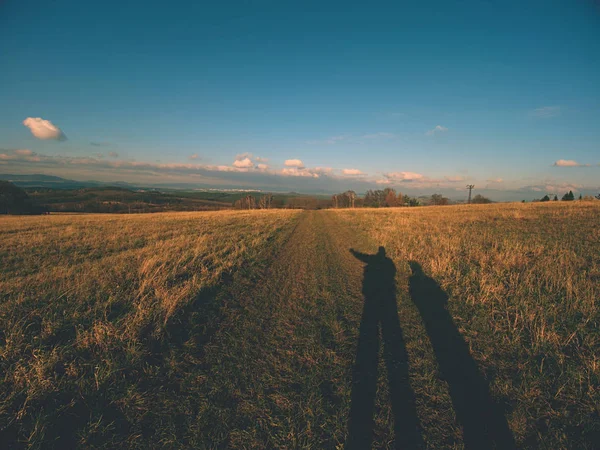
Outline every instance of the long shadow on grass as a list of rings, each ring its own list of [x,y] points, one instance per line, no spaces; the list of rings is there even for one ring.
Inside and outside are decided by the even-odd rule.
[[[462,426],[464,443],[467,449],[482,449],[487,448],[516,449],[513,437],[503,414],[490,395],[488,383],[479,371],[476,363],[472,357],[467,344],[462,337],[447,308],[448,297],[435,280],[425,275],[419,263],[409,261],[412,272],[410,279],[410,294],[421,315],[439,365],[442,377],[447,381],[456,415]]]
[[[346,449],[367,449],[371,447],[373,435],[373,417],[378,375],[378,366],[380,342],[380,327],[383,344],[383,353],[387,371],[394,420],[395,442],[397,448],[418,448],[423,446],[420,426],[416,412],[414,393],[409,383],[408,358],[398,317],[395,280],[396,270],[394,263],[386,256],[384,247],[379,247],[378,253],[374,255],[363,254],[351,249],[351,253],[358,259],[365,263],[363,285],[364,305],[360,328],[358,345],[353,374],[349,423],[349,434]]]

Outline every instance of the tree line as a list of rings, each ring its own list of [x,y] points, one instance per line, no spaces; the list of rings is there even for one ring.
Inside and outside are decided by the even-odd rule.
[[[573,201],[575,200],[575,196],[571,190],[570,191],[566,193],[562,196],[561,201]],[[536,201],[542,202],[553,201],[557,201],[559,200],[557,195],[555,194],[552,200],[551,199],[549,195],[545,195],[545,196],[538,200],[533,200]],[[584,199],[583,198],[581,194],[579,196],[579,200],[580,200]],[[600,193],[596,198],[600,199]]]

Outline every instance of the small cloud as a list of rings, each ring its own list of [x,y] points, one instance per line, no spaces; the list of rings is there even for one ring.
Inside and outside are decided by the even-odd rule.
[[[588,167],[591,165],[589,164],[581,164],[573,160],[566,160],[560,159],[562,160],[557,160],[553,165],[557,167]]]
[[[541,107],[533,110],[530,114],[535,117],[540,118],[551,118],[560,115],[561,110],[560,106],[547,106]]]
[[[100,153],[96,153],[93,155],[100,159],[103,159],[104,158],[104,154]]]
[[[44,140],[55,140],[62,141],[66,140],[66,137],[62,131],[57,127],[49,121],[39,118],[28,117],[23,121],[23,125],[29,128],[31,132],[36,138]]]
[[[310,170],[313,171],[311,172],[321,175],[329,175],[333,173],[333,169],[330,167],[316,167]]]
[[[494,178],[486,180],[487,182],[492,183],[502,183],[503,181],[503,179],[501,178]]]
[[[0,160],[5,161],[18,161],[37,162],[41,161],[40,156],[36,153],[28,149],[18,149],[16,150],[8,151],[8,153],[0,153]]]
[[[36,154],[32,151],[28,149],[17,149],[19,150],[15,150],[14,152],[16,155],[25,156],[31,156]]]
[[[195,160],[199,158],[199,155],[196,153],[191,155],[188,158],[191,160]]]
[[[242,159],[236,159],[233,164],[234,167],[239,168],[250,168],[254,167],[254,163],[252,162],[250,158],[246,157]]]
[[[119,156],[119,154],[113,151],[112,151],[108,153],[108,156],[112,158],[118,158]]]
[[[549,181],[543,184],[524,186],[518,189],[521,191],[525,191],[542,192],[548,194],[553,194],[560,195],[569,191],[579,191],[584,187],[581,185],[565,182],[560,183]]]
[[[290,159],[285,161],[284,165],[288,167],[294,167],[292,168],[302,169],[305,167],[302,161],[298,159]]]
[[[268,158],[265,158],[257,156],[253,159],[257,162],[261,162],[263,163],[268,162]]]
[[[408,172],[394,172],[390,173],[383,174],[387,179],[397,181],[416,181],[424,179],[424,175],[418,173]]]
[[[361,170],[357,169],[343,169],[342,172],[345,175],[357,176],[364,175],[364,174]]]
[[[257,169],[262,170],[267,170],[269,169],[269,165],[263,163],[259,163],[256,167]]]
[[[285,168],[281,170],[281,175],[287,176],[302,177],[319,178],[319,174],[309,170],[304,170],[304,167],[300,168],[294,167],[290,167],[292,168]]]
[[[249,152],[243,152],[245,153],[238,154],[236,155],[235,160],[239,160],[250,159],[253,157],[253,154]]]
[[[426,132],[426,135],[433,135],[439,132],[444,132],[448,131],[448,128],[440,125],[438,125],[434,128]]]

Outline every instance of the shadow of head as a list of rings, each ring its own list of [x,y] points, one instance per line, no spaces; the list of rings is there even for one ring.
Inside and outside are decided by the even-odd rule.
[[[409,261],[409,265],[411,269],[412,274],[409,280],[410,290],[412,299],[417,304],[427,303],[431,308],[435,305],[444,306],[448,303],[448,297],[446,293],[434,279],[426,275],[423,270],[421,265],[415,261]]]
[[[381,257],[385,257],[386,256],[386,252],[385,247],[381,246],[380,245],[378,251],[377,256]]]
[[[418,262],[414,261],[409,261],[409,265],[411,269],[413,277],[414,276],[423,276],[424,274],[421,266]]]

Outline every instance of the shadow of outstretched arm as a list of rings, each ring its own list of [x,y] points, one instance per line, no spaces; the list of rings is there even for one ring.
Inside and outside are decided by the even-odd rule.
[[[379,251],[373,255],[366,255],[351,249],[350,252],[358,259],[365,262],[363,284],[364,303],[354,368],[349,421],[349,432],[345,449],[371,449],[374,433],[374,424],[375,400],[377,392],[379,352],[381,342],[383,346],[383,356],[387,373],[394,424],[395,448],[411,449],[424,447],[417,413],[414,393],[410,385],[409,374],[408,356],[398,315],[395,275],[397,271],[392,260],[386,256],[385,247],[379,247]]]
[[[357,251],[351,248],[350,251],[351,255],[352,253],[354,257],[365,263],[368,263],[369,261],[369,257],[372,255],[365,254]]]
[[[487,382],[480,372],[475,361],[470,354],[469,348],[458,329],[451,315],[447,309],[448,297],[435,280],[424,273],[419,263],[411,261],[410,293],[412,300],[419,311],[430,339],[442,376],[448,383],[453,404],[457,417],[463,427],[463,436],[465,448],[470,449],[495,448],[504,449],[516,449],[515,442],[505,417],[491,396]]]

